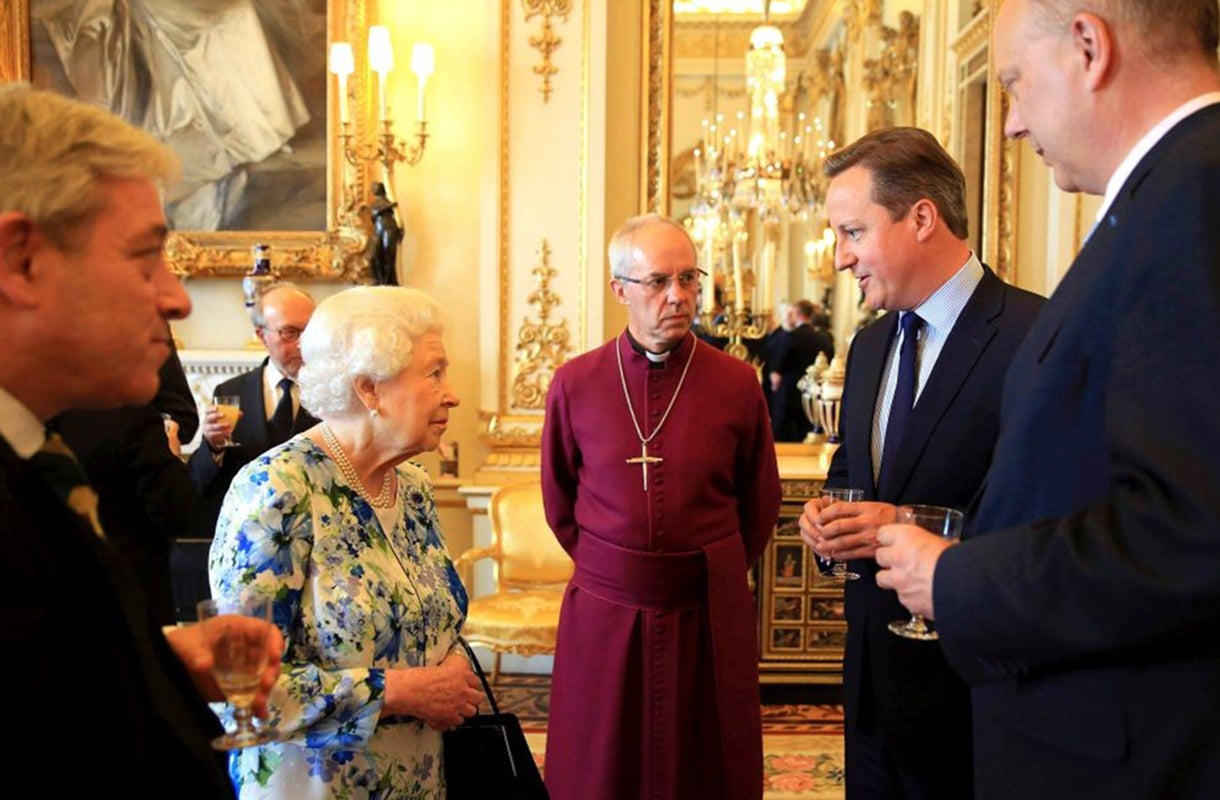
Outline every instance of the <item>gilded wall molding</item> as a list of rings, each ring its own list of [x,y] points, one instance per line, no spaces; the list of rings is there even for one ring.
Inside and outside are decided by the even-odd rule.
[[[881,48],[877,58],[864,60],[863,86],[870,95],[867,101],[867,129],[871,130],[898,125],[913,125],[915,120],[917,75],[920,26],[918,18],[908,10],[899,13],[899,27],[895,29],[888,26],[880,26]]]
[[[844,14],[848,40],[857,46],[861,44],[864,32],[870,27],[879,26],[881,22],[882,0],[848,0],[845,5]]]
[[[550,265],[551,249],[548,241],[543,238],[540,249],[540,263],[531,270],[537,281],[537,288],[527,297],[527,304],[537,308],[536,321],[524,318],[519,328],[516,349],[519,355],[513,367],[512,398],[514,407],[526,409],[543,409],[547,392],[555,370],[565,362],[571,349],[569,328],[566,319],[551,321],[552,312],[562,301],[552,289],[551,281],[559,273]]]
[[[643,94],[646,99],[647,122],[642,129],[642,149],[645,155],[644,176],[640,207],[647,212],[669,213],[668,175],[671,127],[670,118],[670,99],[672,23],[671,5],[669,0],[648,0],[648,8],[644,20],[644,61],[642,74]]]
[[[552,92],[551,79],[559,71],[552,61],[552,55],[564,39],[557,35],[552,24],[552,18],[557,17],[562,21],[566,22],[572,7],[572,0],[521,0],[526,22],[541,14],[543,20],[540,34],[527,37],[531,47],[539,51],[542,57],[542,63],[533,66],[532,71],[542,78],[541,92],[543,96],[544,102],[548,102]]]

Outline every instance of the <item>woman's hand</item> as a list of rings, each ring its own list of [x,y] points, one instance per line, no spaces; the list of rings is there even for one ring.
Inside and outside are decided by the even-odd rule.
[[[462,653],[455,651],[449,654],[439,666],[396,669],[386,669],[386,687],[384,713],[397,715],[401,714],[417,717],[436,730],[447,730],[457,726],[465,719],[475,714],[483,697],[482,685]]]

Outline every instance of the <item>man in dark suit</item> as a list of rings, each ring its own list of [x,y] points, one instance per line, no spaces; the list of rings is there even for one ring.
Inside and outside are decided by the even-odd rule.
[[[774,441],[801,442],[814,426],[804,412],[798,382],[805,376],[807,368],[815,362],[819,353],[825,353],[828,360],[834,357],[833,339],[825,329],[815,329],[812,324],[816,310],[812,302],[803,298],[787,306],[784,327],[787,333],[768,366],[768,377],[774,400],[771,406]]]
[[[319,423],[300,403],[296,378],[302,362],[298,341],[316,306],[308,294],[292,284],[280,283],[268,287],[259,297],[251,312],[256,334],[268,350],[268,358],[256,369],[218,384],[213,396],[239,396],[242,414],[234,427],[229,426],[215,408],[209,408],[202,424],[202,441],[189,460],[190,473],[200,497],[189,538],[176,541],[172,558],[178,619],[194,620],[196,601],[210,597],[207,576],[208,551],[223,501],[234,476],[239,470],[259,455]],[[236,446],[224,447],[229,438]]]
[[[149,616],[143,591],[108,539],[98,519],[95,494],[61,438],[47,435],[45,421],[71,408],[106,408],[150,401],[158,387],[158,368],[169,354],[167,320],[186,316],[191,302],[162,257],[167,230],[157,182],[176,172],[176,157],[155,139],[102,110],[20,84],[0,86],[0,325],[6,344],[0,351],[0,598],[0,625],[7,655],[0,660],[0,685],[7,687],[5,709],[21,724],[5,750],[14,765],[5,787],[13,795],[216,798],[233,796],[221,759],[208,742],[218,727],[203,699],[222,699],[211,676],[212,654],[198,625],[164,632]],[[262,679],[261,706],[277,674],[281,636],[274,632],[267,653],[276,655]],[[77,741],[65,762],[64,741]]]
[[[946,657],[972,687],[978,792],[986,798],[1199,798],[1220,796],[1220,382],[1220,25],[1216,0],[1121,2],[1007,0],[996,18],[993,52],[1000,82],[1011,95],[1006,134],[1031,140],[1063,189],[1105,195],[1095,228],[1014,358],[1005,382],[1003,415],[993,465],[966,537],[954,547],[907,525],[882,528],[879,583],[895,587],[911,610],[935,617]]]
[[[189,472],[177,453],[180,449],[175,434],[168,431],[163,418],[173,401],[166,403],[162,397],[168,392],[176,399],[175,374],[185,383],[180,362],[171,356],[159,370],[160,387],[151,404],[128,405],[115,409],[76,409],[56,416],[48,427],[58,431],[79,460],[99,498],[98,514],[108,537],[143,586],[152,616],[159,624],[172,625],[177,621],[173,598],[170,564],[171,543],[189,527],[196,500]]]
[[[844,665],[848,798],[921,798],[947,800],[972,797],[970,709],[967,687],[951,670],[935,643],[899,638],[887,626],[907,616],[895,593],[876,586],[873,556],[878,525],[893,520],[896,504],[927,504],[961,508],[967,506],[984,479],[997,435],[1001,386],[1006,369],[1042,303],[1040,297],[1004,284],[969,251],[964,174],[931,134],[913,127],[875,131],[826,159],[828,219],[837,236],[836,268],[853,271],[871,309],[889,312],[856,334],[848,357],[839,433],[842,440],[832,459],[826,486],[863,489],[865,502],[833,504],[823,499],[809,501],[801,520],[802,534],[820,555],[850,560],[861,579],[846,582],[845,593],[848,634]]]

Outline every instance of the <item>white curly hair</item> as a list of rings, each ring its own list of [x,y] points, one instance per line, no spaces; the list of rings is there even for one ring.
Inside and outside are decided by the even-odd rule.
[[[411,288],[387,286],[360,286],[337,293],[319,304],[300,340],[300,349],[304,362],[298,377],[302,405],[321,419],[348,415],[362,409],[354,388],[356,379],[363,375],[380,382],[394,377],[410,364],[415,342],[428,333],[443,333],[445,318],[439,305],[425,293]]]

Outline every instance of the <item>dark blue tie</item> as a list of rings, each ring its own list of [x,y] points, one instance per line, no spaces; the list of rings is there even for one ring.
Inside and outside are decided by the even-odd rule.
[[[291,390],[293,383],[290,378],[284,377],[278,384],[282,393],[268,425],[269,440],[274,444],[282,443],[291,437],[294,420],[292,395]]]
[[[890,407],[878,484],[881,486],[888,467],[892,469],[893,460],[905,434],[914,404],[917,372],[916,364],[918,333],[923,321],[915,312],[902,312],[899,321],[902,331],[902,341],[900,346],[898,378]]]

